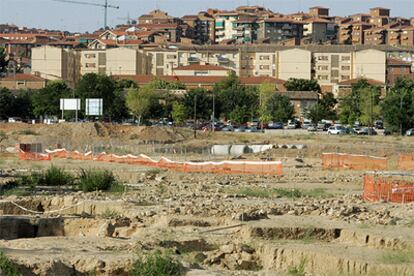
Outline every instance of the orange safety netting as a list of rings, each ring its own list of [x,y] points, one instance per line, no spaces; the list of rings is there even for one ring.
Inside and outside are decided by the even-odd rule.
[[[283,167],[281,162],[277,161],[232,161],[210,162],[177,162],[169,160],[168,158],[162,157],[157,161],[143,154],[136,156],[130,154],[121,156],[113,154],[108,154],[104,152],[94,156],[91,152],[84,154],[77,152],[70,152],[63,149],[59,149],[52,151],[46,151],[54,158],[59,158],[81,160],[90,160],[104,162],[111,162],[140,165],[168,169],[181,172],[208,173],[239,174],[283,175]]]
[[[44,154],[32,152],[28,152],[20,151],[19,154],[19,160],[39,161],[50,161],[51,159],[51,155],[49,154]]]
[[[414,182],[400,180],[390,177],[370,175],[364,175],[364,191],[363,196],[364,200],[371,201],[378,201],[382,200],[388,202],[403,203],[414,202]]]
[[[406,153],[404,154],[400,154],[398,162],[398,168],[401,170],[414,170],[414,153]]]
[[[387,158],[376,157],[372,156],[363,155],[359,155],[340,153],[322,153],[322,164],[324,169],[340,169],[363,170],[386,170],[388,167],[388,162]]]

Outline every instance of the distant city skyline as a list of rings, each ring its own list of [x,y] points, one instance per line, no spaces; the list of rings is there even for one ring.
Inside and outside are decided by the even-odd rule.
[[[108,24],[111,28],[118,24],[126,23],[128,15],[132,19],[136,19],[140,16],[156,8],[163,10],[174,16],[182,16],[186,14],[195,14],[202,10],[210,8],[225,9],[229,10],[242,5],[257,5],[264,6],[275,12],[286,13],[294,13],[300,11],[307,11],[310,6],[324,6],[330,8],[331,15],[343,16],[358,13],[368,13],[370,8],[379,6],[391,9],[391,16],[414,17],[414,0],[408,0],[325,0],[257,0],[151,0],[109,0],[109,4],[121,6],[119,10],[109,9],[108,16]],[[0,0],[0,24],[8,23],[20,26],[51,29],[67,30],[73,32],[93,32],[103,26],[103,8],[69,3],[61,3],[50,0]],[[79,0],[81,1],[102,4],[105,0]]]

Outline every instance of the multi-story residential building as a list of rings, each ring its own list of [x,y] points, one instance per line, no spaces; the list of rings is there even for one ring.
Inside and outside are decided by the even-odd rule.
[[[372,27],[363,31],[363,37],[364,39],[363,44],[368,45],[381,45],[386,44],[387,40],[387,29],[383,27]]]
[[[75,83],[79,80],[80,76],[80,53],[81,52],[69,49],[65,49],[49,46],[41,46],[43,47],[32,48],[32,57],[31,61],[32,67],[32,73],[48,80],[64,80],[68,82],[68,85],[74,87]]]
[[[312,58],[311,51],[295,48],[292,49],[282,50],[277,53],[277,71],[276,76],[278,79],[287,80],[290,78],[297,78],[306,79],[310,80],[312,76],[311,74]]]
[[[390,45],[391,46],[397,46],[401,45],[402,41],[402,32],[403,26],[401,26],[398,24],[393,24],[395,25],[391,25],[388,29],[387,27],[387,39],[386,44]]]
[[[222,67],[209,64],[190,64],[192,65],[182,66],[173,69],[173,75],[176,76],[222,76],[226,77],[228,75],[231,70],[227,68]]]
[[[352,25],[352,35],[351,33],[352,39],[352,44],[355,45],[359,45],[364,44],[364,31],[371,28],[373,26],[367,23],[357,22],[353,22]]]
[[[351,53],[347,51],[344,52],[331,50],[327,52],[321,51],[313,53],[313,66],[312,70],[313,74],[313,79],[317,80],[323,88],[328,87],[327,91],[329,87],[338,82],[348,80],[352,78],[352,73],[351,68],[352,62],[351,57]],[[323,50],[322,48],[319,50]]]
[[[258,41],[264,41],[272,43],[279,42],[285,40],[292,39],[296,39],[300,40],[303,36],[303,22],[295,21],[290,19],[284,18],[270,18],[266,19],[262,19],[258,21],[259,26],[258,33]]]
[[[253,17],[247,16],[245,17],[241,17],[235,22],[236,26],[237,33],[235,38],[237,43],[252,43],[257,41],[258,35],[258,28],[259,26],[257,22],[257,17]]]
[[[401,45],[404,46],[413,47],[414,45],[414,26],[408,26],[401,29]]]
[[[81,64],[80,73],[82,75],[88,74],[86,73],[106,74],[106,50],[101,49],[95,50],[90,49],[86,50],[86,49],[80,52],[81,57],[80,60]]]
[[[313,17],[329,17],[329,8],[318,6],[314,7],[310,7],[309,10],[309,15]]]
[[[219,12],[214,15],[215,21],[215,41],[218,43],[229,40],[237,39],[236,38],[237,35],[236,22],[239,18],[239,13],[235,12],[226,12],[222,11],[224,12]]]
[[[338,33],[337,37],[339,44],[352,44],[352,27],[353,27],[352,23],[353,23],[351,19],[349,18],[345,18],[347,19],[343,19],[338,22],[339,27],[338,28]]]
[[[331,22],[328,20],[320,18],[312,18],[304,21],[303,32],[303,36],[309,38],[311,43],[321,43],[325,42],[329,40],[328,33],[328,26]]]
[[[169,16],[168,13],[158,9],[152,11],[148,14],[144,14],[138,18],[138,23],[141,24],[181,24],[182,22],[180,18]]]
[[[370,15],[373,17],[390,17],[390,9],[381,7],[375,7],[370,9]]]
[[[199,37],[201,41],[201,43],[214,44],[215,42],[215,19],[207,13],[205,12],[200,12],[198,15],[200,23],[199,32]]]

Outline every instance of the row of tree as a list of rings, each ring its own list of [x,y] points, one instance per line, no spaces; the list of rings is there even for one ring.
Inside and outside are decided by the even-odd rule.
[[[14,94],[6,89],[0,90],[0,118],[15,117],[27,118],[60,116],[59,103],[59,98],[81,98],[83,103],[85,98],[103,98],[104,105],[103,114],[105,118],[118,121],[133,117],[141,123],[144,119],[169,118],[180,124],[196,115],[197,119],[210,120],[214,112],[215,118],[221,118],[231,120],[238,123],[244,123],[254,118],[259,118],[262,122],[275,121],[285,122],[293,118],[294,108],[289,99],[281,93],[277,93],[277,86],[273,83],[264,83],[259,86],[246,86],[241,84],[238,77],[233,72],[223,81],[215,84],[214,88],[208,91],[201,88],[191,89],[184,95],[172,94],[170,90],[181,90],[186,88],[180,81],[171,83],[156,79],[150,83],[139,87],[135,82],[126,80],[115,80],[108,76],[93,74],[87,74],[82,77],[75,88],[71,89],[62,81],[50,81],[45,88],[32,91],[19,91]],[[392,131],[402,131],[414,126],[414,81],[407,79],[399,79],[393,87],[382,98],[380,88],[369,84],[366,80],[361,80],[353,86],[349,94],[341,98],[339,104],[332,94],[324,94],[318,102],[307,109],[305,116],[315,123],[323,119],[338,120],[345,124],[353,124],[356,120],[365,125],[373,125],[375,120],[383,119],[387,127]],[[287,91],[321,91],[316,80],[290,79],[285,84]],[[81,111],[80,118],[85,115]]]

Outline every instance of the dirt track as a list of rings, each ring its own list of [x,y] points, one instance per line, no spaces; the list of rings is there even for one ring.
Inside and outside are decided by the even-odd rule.
[[[99,275],[127,275],[132,263],[138,256],[156,249],[173,250],[175,257],[184,264],[189,275],[284,275],[302,267],[307,275],[414,275],[413,204],[368,203],[361,200],[363,171],[328,171],[321,168],[320,153],[324,151],[335,151],[386,156],[394,160],[399,152],[409,150],[414,146],[410,138],[380,137],[335,137],[316,135],[275,136],[264,134],[201,134],[198,140],[191,139],[191,131],[154,129],[140,130],[130,126],[103,126],[85,125],[74,131],[74,126],[33,128],[28,126],[1,125],[0,128],[10,136],[3,145],[4,149],[23,139],[48,141],[50,146],[59,142],[53,137],[64,137],[73,145],[101,139],[116,146],[140,143],[145,139],[133,135],[157,133],[169,138],[169,147],[203,148],[210,144],[240,143],[305,144],[305,149],[274,149],[266,153],[242,155],[248,159],[270,158],[284,162],[284,175],[280,177],[239,175],[188,174],[154,170],[150,168],[132,165],[70,160],[53,160],[49,162],[18,161],[15,154],[1,154],[0,168],[12,177],[17,171],[38,170],[54,165],[74,171],[88,167],[111,169],[127,186],[127,192],[120,194],[96,192],[86,194],[63,189],[37,189],[34,195],[23,197],[16,196],[2,197],[0,204],[0,246],[27,274],[50,275],[86,274],[93,271]],[[216,159],[220,158],[193,151],[188,151],[184,154],[166,153],[167,157],[184,160]],[[46,214],[36,217],[10,202],[31,210],[44,210]],[[27,128],[35,131],[37,135],[23,135],[17,132]],[[304,197],[290,197],[289,192],[300,191]],[[288,194],[279,194],[281,189]],[[57,210],[61,212],[47,214]]]

